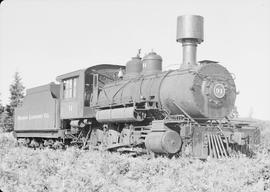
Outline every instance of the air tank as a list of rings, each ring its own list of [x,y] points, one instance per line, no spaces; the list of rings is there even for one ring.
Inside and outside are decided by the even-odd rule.
[[[158,55],[158,54],[154,52],[150,52],[150,53],[145,56],[144,55],[143,62],[143,74],[147,75],[154,74],[162,72],[162,57]]]

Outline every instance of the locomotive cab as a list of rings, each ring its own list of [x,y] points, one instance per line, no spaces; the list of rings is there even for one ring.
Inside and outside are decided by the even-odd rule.
[[[105,84],[111,81],[116,80],[118,72],[120,68],[124,69],[124,66],[116,65],[103,64],[93,66],[86,69],[79,70],[59,76],[55,79],[60,82],[60,119],[69,119],[92,118],[95,116],[95,110],[94,108],[97,104],[97,99],[100,91]]]

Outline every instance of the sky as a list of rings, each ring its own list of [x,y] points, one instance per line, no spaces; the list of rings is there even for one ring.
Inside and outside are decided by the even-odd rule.
[[[52,82],[59,75],[94,65],[107,63],[124,65],[132,57],[136,55],[138,49],[142,48],[142,56],[153,50],[163,57],[163,70],[179,67],[182,59],[182,45],[176,42],[176,19],[178,15],[194,14],[204,16],[204,42],[197,47],[197,60],[211,60],[218,61],[236,76],[236,84],[238,93],[236,104],[241,117],[251,116],[259,119],[270,120],[270,0],[226,0],[222,1],[208,0],[201,1],[189,0],[49,0],[4,0],[0,6],[0,99],[5,105],[9,100],[9,87],[14,77],[14,73],[18,71],[26,88],[34,87]]]

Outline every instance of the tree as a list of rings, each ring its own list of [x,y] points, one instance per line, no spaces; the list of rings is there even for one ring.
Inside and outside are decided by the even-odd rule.
[[[4,111],[4,105],[3,107],[2,102],[0,98],[0,116]],[[0,94],[1,96],[1,92]]]
[[[5,132],[9,132],[13,130],[13,126],[14,122],[13,121],[13,117],[11,116],[10,115],[8,111],[6,109],[5,111],[1,113],[0,118],[0,131]]]
[[[21,77],[20,77],[18,72],[15,72],[14,79],[14,80],[10,86],[9,90],[10,92],[9,105],[6,105],[5,110],[1,113],[0,117],[0,121],[1,127],[3,131],[12,131],[14,128],[14,112],[15,108],[21,105],[23,101],[25,87],[23,86]]]
[[[10,104],[9,102],[10,110],[10,114],[13,118],[14,113],[14,109],[22,104],[24,96],[24,92],[25,88],[22,83],[22,78],[20,77],[18,72],[15,72],[14,79],[13,83],[11,84],[9,89],[10,93]]]
[[[3,107],[1,99],[0,100],[0,133],[2,129],[3,131],[3,122],[2,118],[3,118],[4,107]]]

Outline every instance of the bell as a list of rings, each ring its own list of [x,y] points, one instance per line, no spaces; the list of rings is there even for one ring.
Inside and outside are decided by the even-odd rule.
[[[118,78],[121,79],[122,79],[124,74],[122,69],[121,67],[118,73]]]

